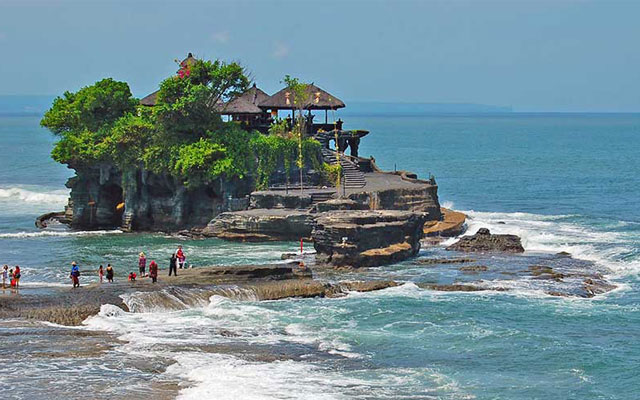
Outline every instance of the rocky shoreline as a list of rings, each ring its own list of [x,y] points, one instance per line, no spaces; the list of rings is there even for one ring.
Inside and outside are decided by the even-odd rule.
[[[102,305],[107,304],[115,305],[126,311],[134,311],[123,300],[124,295],[142,292],[156,297],[149,302],[166,308],[192,306],[208,301],[209,297],[216,294],[227,297],[245,297],[257,300],[276,300],[294,297],[335,297],[342,296],[351,291],[365,292],[394,286],[398,283],[391,281],[340,281],[332,283],[313,280],[311,268],[301,269],[296,261],[285,264],[233,266],[225,267],[218,266],[179,270],[179,276],[175,277],[161,276],[157,284],[152,284],[149,278],[139,279],[135,282],[97,283],[84,285],[77,289],[55,287],[39,288],[21,288],[18,295],[8,290],[0,296],[0,319],[10,319],[19,318],[41,320],[63,325],[80,325],[86,318],[99,312]],[[180,303],[171,302],[168,297],[180,299]]]
[[[336,240],[329,237],[339,235],[348,223],[341,218],[352,218],[353,214],[336,213],[326,219],[314,234],[316,242],[321,244],[318,253],[283,254],[282,258],[289,261],[280,264],[204,267],[179,270],[179,276],[168,277],[163,269],[157,285],[146,278],[135,281],[84,285],[79,289],[60,287],[21,288],[18,294],[9,289],[0,293],[0,319],[21,319],[46,321],[69,326],[80,325],[88,317],[99,313],[102,305],[111,304],[132,312],[144,311],[154,307],[161,309],[181,309],[206,305],[212,295],[255,301],[315,297],[340,297],[352,292],[365,292],[385,289],[411,282],[411,276],[379,276],[367,267],[377,266],[363,246],[368,243],[366,239],[337,248],[330,246]],[[460,253],[451,257],[420,256],[411,261],[418,268],[433,270],[437,278],[432,281],[415,281],[417,287],[428,290],[450,292],[515,291],[522,284],[551,296],[589,298],[615,289],[616,285],[610,282],[588,262],[574,259],[566,253],[554,255],[535,255],[513,258],[513,243],[519,243],[519,239],[508,237],[506,251],[486,251],[486,241],[499,244],[504,237],[483,231],[471,236],[464,237],[457,243],[463,243],[461,251],[455,245],[445,248],[447,252]],[[388,226],[373,228],[391,230],[382,235],[364,231],[365,237],[394,236],[393,231],[398,230],[396,237],[404,241],[400,231],[406,226],[391,220]],[[123,299],[134,293],[145,300],[141,303],[128,303]],[[469,243],[478,243],[474,256],[466,256],[472,247]],[[362,268],[345,270],[354,260]],[[480,243],[463,239],[482,237]],[[400,251],[412,251],[412,243]],[[383,213],[378,216],[394,217],[393,213]],[[325,261],[326,257],[336,258],[333,263]],[[366,212],[361,218],[372,218]],[[415,223],[412,229],[418,229],[419,223]],[[299,266],[302,260],[308,265]],[[393,252],[385,256],[393,258]]]
[[[282,254],[287,263],[267,265],[221,266],[182,270],[179,277],[162,276],[156,285],[145,278],[134,283],[92,284],[77,290],[63,288],[21,289],[21,296],[0,296],[0,318],[22,318],[44,320],[64,325],[78,325],[89,316],[97,314],[103,304],[114,304],[126,311],[138,311],[123,301],[123,297],[132,293],[143,293],[149,304],[162,308],[176,308],[205,304],[212,295],[255,300],[276,300],[294,297],[340,297],[352,291],[364,292],[383,289],[411,282],[411,278],[383,279],[367,272],[369,268],[394,263],[416,257],[422,245],[430,246],[438,243],[444,238],[462,234],[466,226],[464,214],[442,208],[440,221],[432,222],[427,213],[404,210],[373,210],[352,199],[334,199],[317,203],[307,210],[285,208],[287,204],[297,205],[298,200],[262,192],[253,204],[269,204],[280,208],[258,208],[220,214],[203,229],[194,229],[181,233],[187,236],[205,238],[211,237],[240,241],[307,240],[313,242],[315,253]],[[453,257],[418,257],[411,261],[414,265],[440,272],[440,276],[448,278],[416,283],[418,287],[429,290],[450,292],[505,291],[515,290],[504,282],[529,282],[548,295],[568,297],[591,297],[616,289],[599,271],[587,272],[591,264],[572,259],[567,253],[546,257],[508,259],[513,266],[504,263],[504,257],[525,252],[519,237],[512,235],[497,235],[482,227],[474,234],[460,237],[458,241],[441,250],[461,254]],[[302,268],[297,264],[304,260],[308,267]],[[356,272],[356,279],[345,279],[355,276],[346,271]],[[53,220],[61,215],[51,214]],[[455,278],[451,279],[453,269]]]

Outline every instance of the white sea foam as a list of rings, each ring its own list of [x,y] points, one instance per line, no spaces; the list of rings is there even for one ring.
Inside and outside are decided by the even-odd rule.
[[[201,399],[205,398],[228,399],[275,399],[279,398],[298,399],[338,399],[345,398],[339,392],[339,384],[333,385],[324,372],[308,363],[289,361],[278,361],[271,363],[253,363],[244,361],[232,356],[215,354],[192,353],[179,355],[176,359],[177,363],[169,367],[167,373],[183,376],[185,371],[188,378],[198,384],[180,392],[179,399]]]
[[[14,187],[0,187],[0,201],[5,202],[24,202],[32,204],[41,204],[55,206],[61,209],[67,202],[69,195],[69,190],[51,190],[44,188],[21,186],[16,186]]]
[[[40,231],[27,232],[5,233],[0,233],[0,238],[28,238],[51,237],[80,236],[95,236],[115,234],[120,234],[124,232],[120,230],[107,230],[85,231],[69,231],[47,230],[42,230]]]
[[[22,287],[47,288],[52,287],[50,288],[57,287],[70,287],[70,284],[66,284],[57,282],[39,281],[26,281],[23,279],[20,283],[21,288]],[[24,270],[23,268],[23,271],[28,272]]]
[[[463,212],[469,216],[467,235],[475,234],[479,228],[488,228],[492,233],[503,234],[514,234],[519,236],[526,251],[531,252],[550,253],[567,252],[575,258],[594,262],[599,265],[608,269],[614,277],[640,273],[640,260],[621,260],[621,255],[633,252],[638,245],[637,238],[629,237],[625,232],[600,231],[591,227],[567,221],[572,215],[543,215],[519,212],[515,213],[479,212],[471,210]],[[459,239],[454,237],[443,244],[448,245]]]

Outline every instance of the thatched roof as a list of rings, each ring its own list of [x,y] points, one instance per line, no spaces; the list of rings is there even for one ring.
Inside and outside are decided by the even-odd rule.
[[[241,95],[231,100],[225,105],[221,111],[222,114],[230,115],[233,114],[250,114],[263,113],[264,111],[256,105],[269,98],[269,95],[260,89],[254,84],[253,86]]]
[[[144,106],[153,106],[156,104],[159,91],[159,90],[156,91],[148,95],[140,100],[140,104]]]
[[[262,102],[269,98],[270,96],[262,90],[256,86],[255,82],[254,85],[239,97],[243,98],[248,101],[257,106]]]
[[[264,112],[263,110],[241,97],[239,97],[227,103],[221,107],[220,113],[225,115],[240,114],[259,114]]]
[[[333,110],[345,107],[345,104],[339,99],[313,84],[309,84],[307,87],[307,94],[303,100],[305,103],[301,108],[308,110]],[[289,88],[285,88],[258,104],[261,108],[270,109],[292,109],[300,107],[296,104],[294,104],[294,97]]]

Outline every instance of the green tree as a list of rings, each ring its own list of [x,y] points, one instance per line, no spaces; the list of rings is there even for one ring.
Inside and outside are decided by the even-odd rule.
[[[130,167],[138,167],[144,160],[143,156],[147,147],[151,144],[154,138],[155,128],[153,122],[147,117],[140,115],[127,114],[119,119],[114,125],[109,135],[105,137],[104,141],[105,151],[115,163],[122,169]]]
[[[61,138],[52,151],[52,156],[56,161],[70,165],[93,163],[109,159],[108,148],[104,141],[111,133],[111,129],[118,119],[129,113],[135,112],[137,101],[131,94],[128,84],[108,78],[81,89],[77,93],[65,92],[63,96],[55,99],[52,106],[45,114],[40,124]]]
[[[45,114],[40,124],[59,136],[69,132],[74,132],[78,133],[84,130],[95,132],[113,123],[128,112],[134,112],[138,101],[132,97],[128,84],[124,82],[120,82],[108,78],[97,82],[93,85],[85,87],[74,93],[68,91],[64,93],[63,97],[58,97],[54,100],[53,105]]]
[[[304,115],[305,108],[310,102],[310,96],[309,85],[300,81],[298,78],[291,77],[290,75],[285,75],[283,81],[287,86],[293,96],[294,114],[293,128],[292,133],[298,142],[298,154],[297,165],[300,170],[300,190],[303,194],[303,169],[304,165],[303,146],[303,141],[306,134],[306,121]]]
[[[249,80],[240,64],[234,63],[227,64],[218,60],[214,61],[197,60],[192,64],[184,67],[179,71],[179,75],[166,79],[161,83],[157,101],[154,111],[160,129],[169,134],[180,134],[191,136],[202,137],[207,131],[219,129],[222,125],[219,111],[221,102],[244,92],[248,88]]]

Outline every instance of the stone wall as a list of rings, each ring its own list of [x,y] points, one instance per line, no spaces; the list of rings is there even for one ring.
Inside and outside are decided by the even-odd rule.
[[[372,210],[400,210],[424,213],[427,214],[427,220],[439,220],[441,216],[440,207],[437,192],[437,185],[424,185],[416,184],[414,188],[397,188],[381,190],[363,193],[355,193],[348,196],[349,198],[367,206]]]

